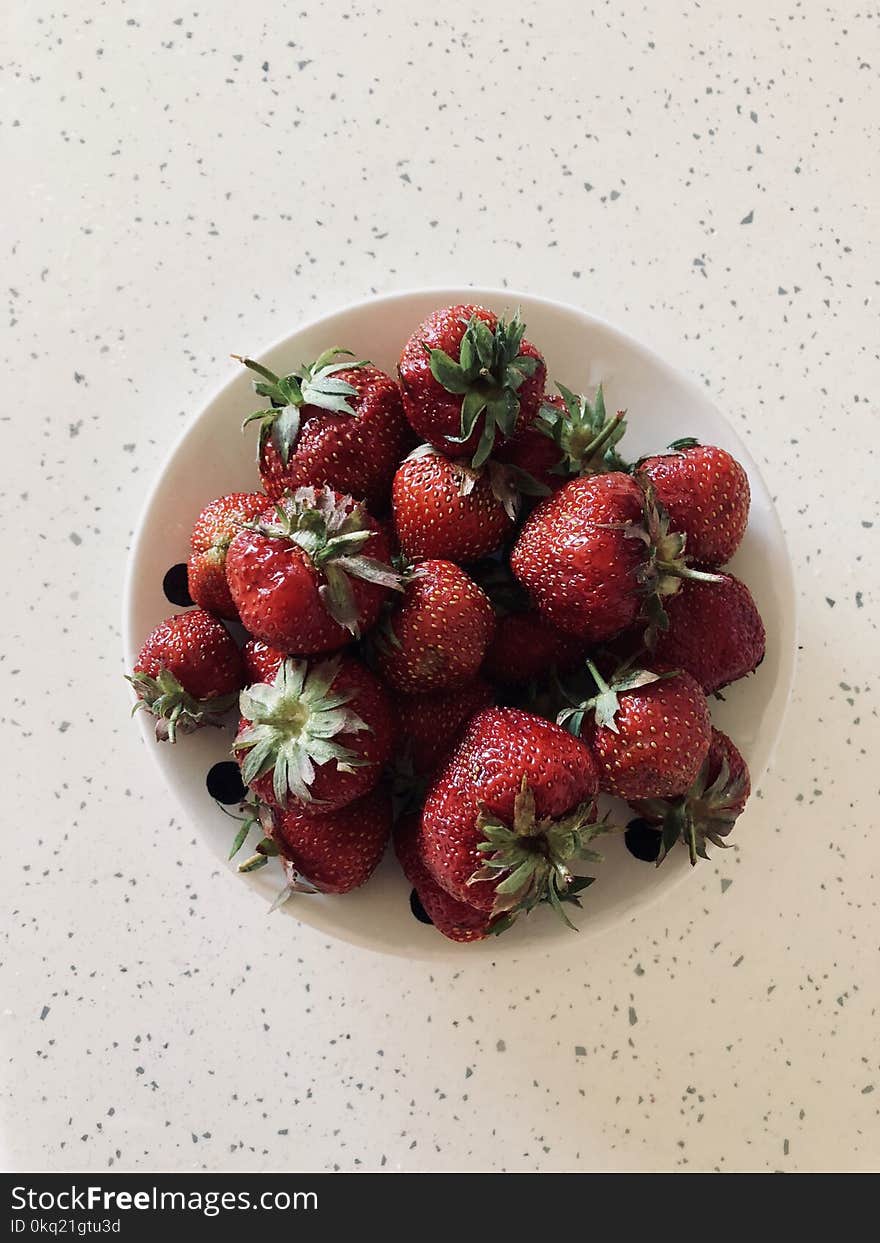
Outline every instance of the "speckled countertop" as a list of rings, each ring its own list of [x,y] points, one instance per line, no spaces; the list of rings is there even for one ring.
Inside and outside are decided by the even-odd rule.
[[[878,721],[877,281],[876,82],[880,56],[876,14],[849,3],[722,6],[617,0],[581,12],[565,0],[479,12],[468,2],[333,6],[263,0],[192,7],[170,0],[53,5],[36,0],[9,14],[2,47],[7,394],[1,416],[5,610],[0,667],[6,788],[2,986],[3,1129],[7,1165],[42,1169],[733,1170],[877,1169],[880,1164]],[[120,589],[132,527],[165,450],[209,390],[231,373],[230,349],[257,349],[319,312],[378,290],[466,281],[522,287],[575,302],[616,322],[698,377],[746,437],[777,499],[800,581],[802,646],[795,700],[775,762],[749,812],[749,845],[698,871],[691,885],[601,940],[584,937],[582,966],[498,961],[457,968],[375,957],[264,914],[251,893],[211,866],[147,760],[121,684]]]

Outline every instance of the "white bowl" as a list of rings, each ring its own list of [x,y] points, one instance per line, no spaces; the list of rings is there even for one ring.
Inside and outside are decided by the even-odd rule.
[[[576,391],[590,391],[602,380],[609,408],[628,409],[627,457],[659,450],[678,437],[689,435],[730,450],[748,471],[753,494],[748,532],[730,568],[750,586],[767,627],[767,657],[756,674],[727,689],[724,702],[711,702],[714,723],[731,734],[748,761],[754,785],[766,767],[780,729],[792,682],[795,645],[795,598],[791,567],[780,523],[756,465],[743,443],[699,387],[624,333],[577,308],[527,294],[495,289],[433,289],[380,296],[308,323],[257,357],[279,373],[315,357],[329,345],[342,345],[393,374],[403,344],[416,325],[437,306],[476,301],[500,312],[521,307],[529,338],[545,353],[549,381],[557,378]],[[676,848],[659,869],[629,855],[621,836],[603,842],[604,863],[597,868],[598,882],[585,893],[583,911],[576,914],[580,937],[565,929],[549,909],[537,910],[499,938],[458,946],[412,917],[409,889],[391,849],[376,874],[364,888],[347,896],[295,895],[273,918],[296,918],[341,939],[376,950],[413,957],[455,959],[566,950],[582,956],[585,937],[627,917],[661,895],[692,881],[685,849]],[[170,567],[187,559],[190,530],[202,505],[222,493],[258,488],[253,431],[241,435],[241,418],[255,407],[250,377],[243,367],[203,408],[174,446],[148,499],[135,535],[124,597],[124,635],[129,669],[147,632],[173,610],[163,593],[163,577]],[[235,825],[210,798],[204,780],[212,765],[228,758],[231,733],[207,728],[172,745],[155,741],[149,716],[137,714],[148,748],[183,809],[202,834],[207,849],[229,869],[229,884],[249,885],[255,893],[254,915],[257,919],[283,883],[277,863],[243,877],[226,860]],[[753,806],[736,829],[737,842],[746,849],[760,837],[760,806]],[[228,342],[230,351],[253,346],[240,340]]]

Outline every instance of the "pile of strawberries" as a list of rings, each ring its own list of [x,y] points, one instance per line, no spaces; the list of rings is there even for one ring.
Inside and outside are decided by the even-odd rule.
[[[618,827],[596,812],[600,791],[630,803],[659,863],[680,840],[694,863],[710,843],[723,845],[750,792],[748,768],[733,742],[711,724],[707,697],[754,670],[764,655],[764,628],[747,586],[721,569],[740,545],[749,515],[749,484],[743,468],[724,450],[684,440],[630,465],[620,456],[623,412],[606,413],[601,386],[591,401],[558,384],[559,396],[545,396],[546,366],[517,315],[506,321],[483,307],[459,305],[435,311],[404,345],[396,379],[337,348],[284,377],[246,358],[264,406],[257,414],[262,493],[237,493],[211,501],[195,522],[187,579],[195,607],[167,619],[147,637],[129,680],[162,741],[220,722],[237,705],[240,718],[232,749],[249,792],[233,854],[255,827],[262,835],[243,872],[279,857],[288,879],[279,899],[296,892],[345,893],[367,882],[391,840],[424,915],[448,938],[468,942],[502,930],[538,904],[549,903],[562,918],[592,881],[576,865],[600,859],[593,841]],[[241,645],[223,621],[244,627]]]

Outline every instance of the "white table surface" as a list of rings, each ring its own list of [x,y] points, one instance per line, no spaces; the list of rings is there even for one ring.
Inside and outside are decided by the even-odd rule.
[[[866,1170],[880,1166],[878,723],[877,250],[877,28],[869,6],[663,3],[426,3],[338,6],[271,0],[191,6],[165,0],[60,6],[35,0],[12,8],[2,44],[6,397],[0,416],[5,608],[0,666],[6,797],[2,966],[3,1118],[7,1165],[15,1169],[162,1170]],[[582,964],[497,962],[457,968],[378,958],[263,914],[251,891],[207,863],[128,721],[120,651],[120,589],[132,527],[163,454],[208,391],[231,373],[230,350],[257,350],[307,317],[377,290],[466,281],[520,287],[572,301],[614,321],[702,380],[748,441],[776,497],[799,577],[801,645],[796,693],[776,759],[739,829],[740,848],[700,868],[689,887],[598,941],[584,934]]]

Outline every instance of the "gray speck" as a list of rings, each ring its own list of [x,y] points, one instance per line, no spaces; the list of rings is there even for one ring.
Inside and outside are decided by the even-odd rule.
[[[581,1045],[575,1045],[575,1057],[585,1057],[587,1052],[585,1047]]]
[[[39,1016],[41,1021],[44,1021],[48,1015],[50,1011],[50,1007],[48,1005],[44,1005]]]
[[[629,1025],[633,1026],[637,1024],[638,1020],[637,1014],[635,1008],[629,1005],[628,1016]]]
[[[861,1094],[866,1095],[872,1093],[874,1090],[874,1084],[869,1084],[861,1089]]]
[[[733,880],[728,878],[721,878],[720,884],[721,886],[721,893],[724,894],[730,887],[733,883]]]
[[[70,542],[77,546],[81,545],[83,539],[75,532],[71,532],[69,535]]]
[[[752,209],[740,222],[741,225],[749,225],[753,222],[754,216],[754,212]]]
[[[744,959],[744,955],[741,955],[738,959],[733,962],[733,967],[738,967],[742,963]]]
[[[496,1044],[496,1050],[499,1052],[506,1052],[506,1044],[503,1039],[499,1039]]]

